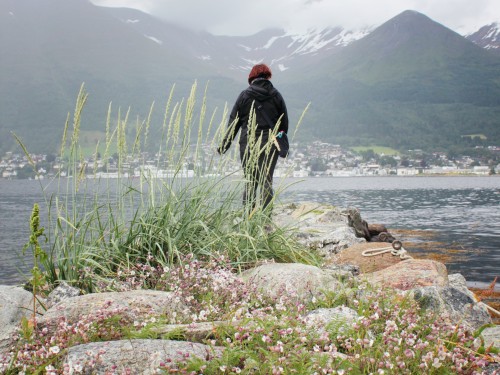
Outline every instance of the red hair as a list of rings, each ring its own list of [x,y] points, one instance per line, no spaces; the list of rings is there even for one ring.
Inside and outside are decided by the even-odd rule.
[[[269,67],[265,64],[258,64],[254,66],[249,74],[248,81],[249,85],[255,79],[260,77],[262,78],[269,79],[272,77],[272,73]]]

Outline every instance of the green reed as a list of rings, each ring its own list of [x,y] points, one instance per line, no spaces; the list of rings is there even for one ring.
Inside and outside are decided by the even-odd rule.
[[[240,201],[244,182],[239,165],[237,146],[222,157],[215,152],[226,131],[228,110],[226,105],[219,120],[214,110],[206,123],[207,85],[201,103],[197,103],[197,85],[195,81],[187,98],[173,104],[174,86],[165,105],[162,124],[153,123],[154,102],[145,119],[130,126],[130,109],[124,112],[120,108],[114,113],[110,104],[106,120],[106,134],[102,161],[108,161],[112,150],[116,150],[117,161],[116,178],[104,178],[99,174],[96,162],[99,144],[95,149],[93,165],[88,165],[80,146],[79,137],[83,112],[88,95],[82,86],[77,98],[72,124],[66,121],[61,146],[61,154],[65,167],[52,183],[58,183],[58,193],[45,196],[48,213],[47,239],[50,247],[46,258],[40,260],[50,284],[62,279],[90,291],[94,289],[95,277],[114,278],[116,270],[139,262],[159,266],[170,266],[181,261],[187,253],[206,260],[220,253],[226,254],[236,267],[245,268],[262,259],[273,259],[280,262],[294,262],[317,263],[317,258],[295,241],[293,229],[276,227],[259,205],[252,212],[246,212]],[[271,153],[272,143],[263,144],[258,137],[250,147],[249,164],[255,166],[260,155]],[[143,157],[156,127],[161,135],[155,154],[150,152],[151,162]],[[132,160],[140,160],[140,165],[135,176],[129,168]],[[255,116],[251,116],[250,139],[255,132]],[[195,175],[189,178],[185,175],[188,164]],[[159,169],[168,170],[168,176],[158,176]],[[285,187],[280,186],[275,199]]]

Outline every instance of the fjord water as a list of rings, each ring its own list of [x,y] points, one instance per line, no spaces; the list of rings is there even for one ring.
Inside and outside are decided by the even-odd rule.
[[[496,276],[500,276],[500,176],[479,177],[395,177],[346,177],[275,180],[276,189],[287,186],[278,199],[283,202],[299,202],[308,201],[326,203],[342,207],[357,207],[367,222],[383,224],[390,230],[409,230],[421,234],[420,242],[405,243],[405,238],[400,238],[409,252],[418,252],[419,257],[425,257],[426,252],[440,250],[445,256],[447,252],[455,255],[443,258],[449,273],[459,272],[465,276],[470,285],[488,285]],[[0,180],[0,284],[16,284],[25,281],[30,267],[30,256],[21,256],[23,245],[29,240],[29,219],[34,203],[39,203],[43,211],[43,197],[40,184],[36,181],[20,180]],[[425,243],[431,238],[431,248]]]

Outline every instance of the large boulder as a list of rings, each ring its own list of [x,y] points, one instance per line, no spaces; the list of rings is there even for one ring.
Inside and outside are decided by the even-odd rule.
[[[432,286],[443,287],[448,285],[448,276],[446,266],[439,262],[430,260],[410,259],[403,262],[400,262],[377,272],[369,273],[364,275],[367,280],[374,284],[379,284],[401,290],[408,290],[420,287]]]
[[[292,203],[281,206],[275,212],[273,219],[282,226],[293,226],[297,225],[304,227],[316,226],[318,224],[326,225],[331,229],[338,227],[348,226],[348,219],[344,210],[338,207],[326,204],[311,202],[305,202],[301,203]]]
[[[449,276],[449,284],[445,286],[428,286],[418,287],[408,292],[419,304],[423,309],[430,309],[449,318],[453,322],[466,325],[473,330],[475,330],[486,324],[491,323],[491,318],[486,308],[478,302],[473,293],[467,289],[465,278],[459,274],[454,274]]]
[[[284,227],[292,227],[296,229],[298,241],[309,248],[317,250],[324,256],[330,255],[357,243],[367,242],[363,235],[357,235],[356,229],[352,225],[348,211],[334,206],[324,204],[312,203],[293,204],[293,203],[278,208],[273,218],[277,225]]]
[[[180,313],[184,311],[185,307],[174,293],[168,292],[149,290],[132,290],[134,291],[119,292],[94,293],[65,299],[52,307],[48,310],[39,321],[39,325],[51,327],[56,325],[62,317],[70,324],[76,323],[83,316],[90,316],[104,310],[116,312],[131,319],[135,319],[142,316],[163,315],[171,316],[175,313]]]
[[[363,256],[364,252],[378,251],[382,252],[386,249],[392,249],[391,244],[382,242],[366,242],[353,245],[328,258],[325,262],[325,265],[334,264],[342,265],[343,264],[350,264],[358,267],[360,273],[370,273],[379,271],[401,262],[403,260],[398,256],[392,255],[390,251],[372,256]]]
[[[222,352],[222,348],[217,347],[213,348],[202,344],[183,341],[159,340],[146,340],[135,339],[126,340],[90,343],[69,348],[63,364],[66,373],[99,374],[137,374],[146,375],[159,373],[158,370],[166,364],[184,360],[190,357],[197,357],[203,359],[208,359],[215,356],[219,356]]]
[[[70,285],[66,281],[61,281],[57,287],[51,292],[46,299],[46,307],[49,308],[64,300],[68,298],[79,296],[83,293],[79,289]]]
[[[313,297],[321,296],[325,291],[334,291],[343,288],[342,284],[339,280],[341,276],[335,271],[298,263],[268,263],[243,272],[241,276],[246,282],[250,283],[264,293],[272,297],[276,297],[282,295],[286,295],[297,298],[304,301],[309,301]]]
[[[10,337],[24,316],[28,318],[33,315],[33,294],[19,287],[0,285],[0,356],[7,350],[10,344]]]

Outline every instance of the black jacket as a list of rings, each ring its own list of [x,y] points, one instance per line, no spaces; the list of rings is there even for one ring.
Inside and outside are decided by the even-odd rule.
[[[229,118],[229,125],[233,123],[236,118],[239,118],[233,129],[229,126],[222,144],[218,151],[222,153],[227,151],[239,130],[241,129],[240,140],[239,138],[240,149],[244,149],[248,142],[248,126],[249,116],[253,103],[256,114],[257,134],[266,133],[270,130],[271,126],[274,127],[281,117],[278,131],[288,132],[288,115],[286,106],[283,98],[279,92],[268,79],[258,78],[253,81],[249,87],[240,93],[234,105]],[[262,115],[263,110],[267,115],[269,121]]]

